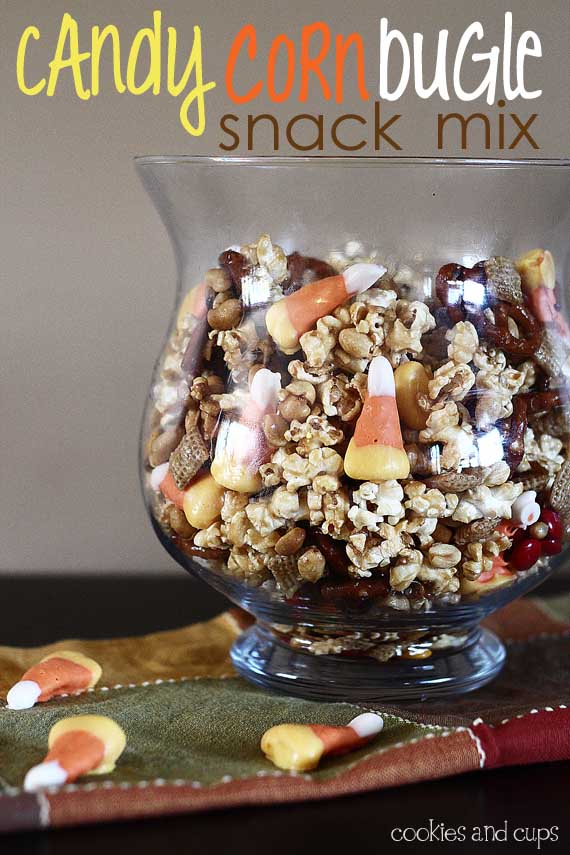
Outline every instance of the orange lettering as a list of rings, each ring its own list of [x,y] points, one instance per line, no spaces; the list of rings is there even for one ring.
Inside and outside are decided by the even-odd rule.
[[[302,32],[300,61],[301,67],[301,83],[299,95],[299,101],[303,102],[307,100],[309,88],[309,77],[312,72],[319,79],[324,97],[328,101],[331,96],[331,90],[320,68],[321,63],[327,54],[330,47],[331,39],[330,28],[323,22],[316,22],[304,28]],[[319,32],[322,34],[322,46],[317,56],[312,58],[309,51],[311,39],[314,33]]]
[[[345,59],[351,44],[355,44],[356,52],[358,89],[361,100],[366,101],[370,97],[365,85],[365,77],[364,48],[361,36],[356,33],[352,33],[346,39],[341,35],[336,35],[336,57],[335,80],[335,99],[338,104],[343,103],[344,94],[343,89],[344,65]]]
[[[280,34],[273,42],[268,58],[267,81],[268,94],[271,100],[277,103],[283,102],[290,96],[294,81],[295,66],[294,43],[284,34]],[[279,50],[282,43],[287,51],[287,77],[284,89],[281,93],[277,93],[275,87],[276,63]]]
[[[258,96],[262,89],[262,81],[260,80],[250,89],[246,95],[241,96],[236,93],[233,84],[233,77],[238,56],[243,45],[248,41],[247,52],[248,58],[253,61],[256,55],[256,31],[254,26],[250,24],[243,27],[236,36],[230,50],[226,67],[225,79],[227,94],[233,102],[239,104],[245,103],[252,100]]]

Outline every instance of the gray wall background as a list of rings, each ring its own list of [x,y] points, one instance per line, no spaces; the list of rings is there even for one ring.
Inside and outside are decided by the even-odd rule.
[[[223,112],[263,112],[269,106],[263,101],[238,110],[226,100],[222,73],[232,38],[244,23],[255,22],[260,34],[260,52],[279,31],[296,37],[302,24],[321,19],[343,34],[357,29],[365,35],[369,54],[369,88],[374,95],[377,84],[377,27],[381,14],[409,34],[415,29],[424,32],[427,44],[441,26],[459,34],[475,17],[500,38],[504,10],[513,10],[517,33],[529,27],[541,33],[545,54],[532,81],[546,90],[541,102],[519,103],[521,116],[539,110],[542,151],[533,156],[569,156],[570,112],[568,99],[570,11],[567,1],[481,0],[476,6],[455,0],[385,0],[381,2],[257,2],[225,3],[146,0],[1,0],[1,230],[2,241],[0,326],[1,406],[0,572],[53,570],[85,572],[176,571],[174,563],[158,544],[145,517],[137,479],[137,442],[140,417],[153,362],[163,339],[174,293],[174,265],[167,237],[133,170],[132,155],[139,153],[219,154],[218,118]],[[44,76],[55,45],[62,14],[67,10],[79,21],[81,47],[88,50],[91,25],[117,23],[126,49],[138,27],[150,25],[154,7],[164,12],[164,26],[177,26],[181,46],[189,47],[193,24],[203,27],[206,77],[219,83],[207,100],[208,130],[200,140],[187,135],[178,122],[179,101],[167,95],[122,96],[113,92],[110,62],[105,61],[100,96],[84,103],[75,97],[68,76],[62,76],[55,97],[25,97],[16,89],[16,48],[23,28],[35,23],[43,37],[30,48],[29,79]],[[436,154],[433,136],[425,131],[440,105],[406,96],[394,109],[407,115],[401,135],[407,156]],[[315,97],[302,106],[294,103],[270,109],[280,116],[322,111],[323,103]],[[324,112],[365,112],[371,109],[354,100],[341,108],[331,105]],[[271,153],[269,141],[255,153]]]

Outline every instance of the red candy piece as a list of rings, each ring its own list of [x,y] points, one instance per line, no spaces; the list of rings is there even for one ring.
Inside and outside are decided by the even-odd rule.
[[[519,528],[515,532],[512,538],[512,543],[513,547],[520,542],[525,539],[527,539],[527,535],[525,529]]]
[[[563,532],[563,529],[561,519],[558,513],[550,509],[544,509],[541,514],[540,520],[548,525],[549,531],[549,539],[557,540],[561,540]]]
[[[546,542],[532,538],[528,538],[518,542],[512,549],[511,554],[511,562],[518,571],[523,571],[529,569],[537,562],[541,555],[542,551],[542,544]]]
[[[559,554],[562,550],[562,544],[561,540],[553,538],[547,538],[542,541],[542,554],[551,556]]]

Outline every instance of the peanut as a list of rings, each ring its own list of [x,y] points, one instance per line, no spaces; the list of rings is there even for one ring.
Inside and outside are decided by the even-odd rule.
[[[298,571],[300,576],[305,580],[313,583],[317,581],[324,575],[326,564],[323,554],[315,547],[309,547],[300,557],[298,563]]]
[[[360,333],[353,329],[349,328],[341,331],[339,335],[339,342],[343,350],[351,356],[359,358],[369,358],[371,354],[371,343],[369,339],[364,333]]]
[[[149,463],[153,468],[168,461],[170,455],[179,444],[184,434],[183,428],[179,427],[169,429],[155,437],[150,446],[149,457]]]
[[[189,523],[183,511],[174,505],[169,508],[169,523],[174,532],[184,538],[192,538],[196,531],[194,527]]]
[[[205,284],[215,292],[219,293],[227,291],[231,286],[231,279],[229,274],[225,269],[219,268],[212,268],[207,271],[204,278]]]
[[[282,398],[278,408],[281,416],[288,422],[295,420],[302,422],[310,415],[312,405],[316,402],[316,392],[312,384],[303,380],[296,380],[289,384],[281,394]]]
[[[267,414],[264,419],[263,428],[265,435],[270,445],[277,447],[283,447],[288,443],[284,435],[289,426],[287,421],[277,413],[276,415]]]
[[[229,330],[238,326],[242,315],[242,308],[241,303],[238,299],[232,298],[225,301],[215,308],[209,310],[207,317],[209,325],[216,330]]]
[[[412,361],[401,364],[394,373],[398,411],[401,419],[410,429],[419,430],[425,428],[427,420],[428,412],[421,408],[419,404],[419,398],[428,396],[428,385],[430,378],[425,368],[421,363]]]
[[[282,556],[293,555],[302,547],[305,540],[306,534],[305,530],[299,527],[295,527],[286,532],[277,542],[274,547],[277,554]]]
[[[287,395],[284,400],[280,402],[278,410],[279,414],[288,422],[295,420],[302,422],[310,415],[311,408],[307,401],[294,395]]]
[[[460,545],[480,543],[490,537],[500,522],[500,517],[477,519],[469,523],[461,525],[454,530],[454,541]]]

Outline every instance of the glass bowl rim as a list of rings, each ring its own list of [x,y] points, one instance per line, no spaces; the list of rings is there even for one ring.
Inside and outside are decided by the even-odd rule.
[[[254,167],[298,167],[302,166],[399,167],[455,167],[476,166],[491,169],[527,169],[549,167],[570,169],[570,158],[522,158],[518,159],[441,157],[413,157],[333,156],[281,156],[275,155],[251,156],[195,155],[182,154],[178,155],[139,155],[132,157],[137,167],[164,165],[235,166]]]

